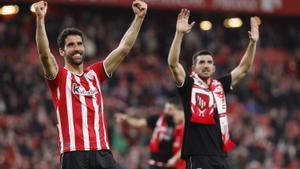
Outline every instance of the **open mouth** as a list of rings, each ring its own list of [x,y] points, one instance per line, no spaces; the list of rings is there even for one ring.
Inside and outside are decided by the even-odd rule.
[[[73,55],[72,58],[75,59],[82,59],[82,55],[79,53],[77,53]]]
[[[80,53],[76,53],[72,56],[79,57],[81,57],[81,54]]]

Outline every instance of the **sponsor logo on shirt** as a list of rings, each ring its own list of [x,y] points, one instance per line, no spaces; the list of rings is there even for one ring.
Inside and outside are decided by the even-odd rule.
[[[93,87],[88,90],[87,90],[82,86],[76,83],[73,83],[72,86],[72,90],[74,94],[76,94],[86,96],[92,96],[98,93],[97,89]]]

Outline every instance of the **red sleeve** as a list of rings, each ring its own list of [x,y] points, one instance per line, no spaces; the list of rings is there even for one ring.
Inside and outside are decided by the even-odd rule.
[[[98,62],[96,63],[91,65],[89,68],[90,69],[94,70],[94,71],[97,75],[99,79],[100,83],[101,83],[106,80],[106,79],[111,77],[111,74],[108,75],[103,64],[103,62]]]
[[[55,78],[51,79],[50,79],[45,76],[46,80],[48,85],[51,90],[56,90],[56,89],[58,86],[60,81],[61,81],[63,74],[63,68],[61,67],[60,66],[57,74]]]

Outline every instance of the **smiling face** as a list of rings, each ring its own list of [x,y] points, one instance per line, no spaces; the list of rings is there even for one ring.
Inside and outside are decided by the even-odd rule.
[[[83,39],[78,35],[68,35],[65,39],[65,44],[62,50],[60,47],[60,55],[64,57],[65,61],[69,63],[69,64],[76,65],[78,66],[82,64],[85,56],[84,57],[85,49],[83,43]]]
[[[193,69],[197,75],[201,78],[205,80],[209,79],[214,73],[215,71],[215,67],[214,62],[212,56],[208,54],[203,54],[205,55],[198,55],[195,59],[195,61],[193,65]]]

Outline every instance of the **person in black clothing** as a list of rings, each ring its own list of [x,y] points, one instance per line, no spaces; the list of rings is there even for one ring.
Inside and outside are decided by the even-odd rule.
[[[150,152],[150,156],[149,163],[150,169],[166,169],[175,168],[176,163],[180,161],[180,149],[176,149],[174,145],[176,136],[175,131],[176,126],[180,126],[183,121],[183,115],[181,115],[181,111],[177,109],[175,102],[171,101],[167,101],[164,106],[164,112],[158,115],[152,115],[145,118],[137,118],[124,114],[116,114],[116,121],[119,123],[123,123],[127,124],[132,127],[137,128],[145,128],[147,127],[153,130],[152,136],[149,145]],[[176,150],[174,153],[174,147]]]
[[[199,51],[194,54],[193,58],[192,73],[188,77],[183,67],[179,62],[180,49],[183,38],[186,33],[190,32],[195,23],[193,21],[190,25],[188,22],[190,11],[186,9],[182,9],[177,18],[176,32],[169,52],[168,63],[179,92],[183,104],[185,116],[185,124],[182,151],[182,158],[186,160],[186,169],[229,169],[226,158],[226,154],[230,149],[234,147],[234,143],[230,141],[227,117],[227,111],[225,95],[250,71],[255,55],[256,45],[259,38],[258,21],[254,16],[250,18],[251,30],[248,32],[250,41],[247,49],[239,65],[228,74],[220,78],[216,79],[212,77],[215,71],[215,67],[212,52],[205,50]]]

